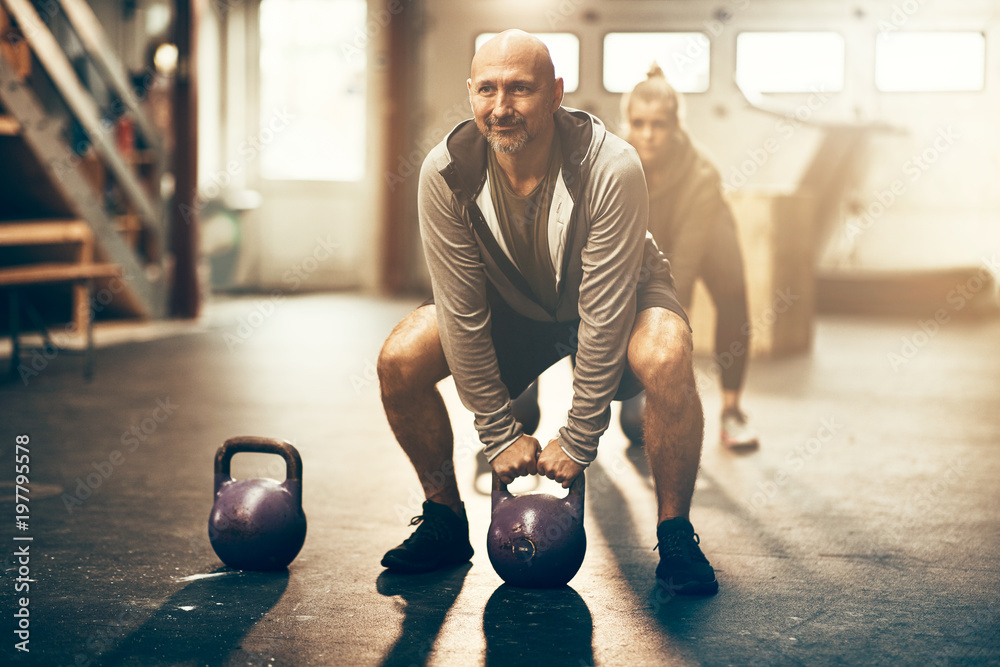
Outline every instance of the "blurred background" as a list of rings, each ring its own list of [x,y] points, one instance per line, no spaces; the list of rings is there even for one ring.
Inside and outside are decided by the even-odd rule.
[[[747,267],[752,315],[762,319],[755,355],[808,350],[814,313],[827,312],[929,316],[943,307],[951,314],[995,315],[1000,227],[1000,147],[996,4],[983,0],[718,0],[473,0],[63,0],[48,2],[1,0],[3,86],[0,97],[0,288],[35,312],[15,314],[14,329],[31,318],[80,336],[88,324],[87,290],[101,299],[89,313],[98,320],[193,318],[219,294],[354,290],[381,295],[414,295],[429,291],[414,213],[417,172],[426,152],[469,113],[465,82],[476,45],[499,30],[518,26],[543,38],[566,85],[565,105],[591,111],[620,133],[619,100],[656,61],[684,97],[686,125],[718,167],[738,221]],[[791,288],[799,302],[792,316],[775,318],[774,300]],[[704,332],[712,315],[700,292],[692,309]],[[11,330],[12,306],[0,313],[0,327]]]
[[[995,0],[0,0],[0,378],[0,457],[19,455],[30,438],[31,615],[36,639],[25,657],[9,643],[0,663],[66,664],[439,665],[606,665],[999,664],[1000,477],[1000,316],[1000,4]],[[424,494],[384,418],[376,366],[383,339],[430,292],[415,216],[418,172],[426,153],[471,114],[465,84],[477,42],[512,26],[535,33],[548,44],[570,106],[590,111],[619,133],[619,100],[656,61],[684,98],[686,128],[717,167],[736,219],[746,270],[752,332],[747,406],[762,446],[742,453],[720,445],[722,402],[718,379],[743,351],[713,356],[714,309],[698,286],[691,310],[707,433],[692,516],[724,590],[712,601],[672,602],[653,585],[656,506],[644,449],[630,445],[615,414],[588,475],[588,557],[572,588],[553,596],[511,594],[487,563],[490,467],[452,381],[439,385],[453,422],[457,471],[475,539],[476,565],[408,581],[384,575],[378,558],[410,531]],[[206,536],[216,447],[229,437],[249,433],[288,439],[303,453],[309,536],[290,573],[258,577],[223,569]],[[540,438],[556,434],[570,406],[572,366],[564,359],[540,381]],[[232,471],[237,478],[284,476],[286,468],[276,455],[241,455]],[[10,467],[0,490],[11,515],[23,505]],[[0,586],[0,607],[12,610],[22,594]]]

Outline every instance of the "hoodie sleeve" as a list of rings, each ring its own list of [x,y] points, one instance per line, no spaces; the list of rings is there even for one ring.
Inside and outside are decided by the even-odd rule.
[[[521,436],[523,427],[513,418],[508,391],[502,382],[491,334],[490,310],[486,296],[486,274],[474,234],[453,194],[438,170],[443,150],[439,147],[429,155],[421,168],[418,195],[418,211],[421,236],[436,305],[436,313],[442,346],[459,395],[463,403],[475,416],[475,426],[486,449],[487,458],[491,460]]]
[[[573,385],[574,395],[566,426],[559,430],[560,447],[578,463],[589,464],[596,456],[598,441],[610,422],[610,405],[624,372],[628,342],[636,313],[636,287],[643,254],[648,212],[646,186],[639,158],[632,148],[620,140],[616,141],[609,135],[585,192],[591,212],[590,232],[582,253],[583,275],[580,288],[579,309],[580,320],[578,346]]]

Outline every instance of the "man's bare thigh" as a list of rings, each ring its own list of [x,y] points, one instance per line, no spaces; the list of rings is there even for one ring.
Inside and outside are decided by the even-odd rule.
[[[691,333],[688,324],[682,317],[672,310],[661,307],[650,307],[638,312],[630,334],[629,346],[641,342],[648,342],[669,347],[678,346],[682,348],[691,345]]]
[[[416,309],[404,318],[392,331],[383,346],[382,355],[392,357],[395,362],[423,379],[436,382],[448,377],[450,373],[442,346],[436,318],[436,305],[430,304]]]

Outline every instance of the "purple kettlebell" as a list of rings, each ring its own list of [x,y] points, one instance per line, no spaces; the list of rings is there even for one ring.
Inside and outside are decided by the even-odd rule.
[[[265,571],[284,569],[294,560],[304,543],[306,532],[306,519],[302,507],[302,460],[296,449],[289,442],[254,436],[242,436],[228,439],[217,451],[215,459],[215,500],[209,519],[209,538],[215,552],[225,564],[236,569]],[[229,473],[232,456],[240,452],[271,453],[282,456],[286,462],[286,480],[280,483],[272,479],[234,480]]]
[[[492,499],[492,518],[487,538],[487,549],[490,560],[497,574],[510,585],[531,588],[554,588],[563,586],[577,573],[583,562],[586,549],[586,537],[583,524],[585,480],[582,473],[573,481],[565,498],[539,493],[513,496],[494,472]]]

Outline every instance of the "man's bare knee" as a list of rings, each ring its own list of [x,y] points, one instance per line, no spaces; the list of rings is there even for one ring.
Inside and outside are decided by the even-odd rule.
[[[693,379],[692,339],[690,330],[684,320],[674,313],[660,308],[641,312],[628,347],[628,359],[634,373],[648,390],[654,389],[659,386],[677,386],[690,383]]]
[[[425,391],[449,374],[437,328],[433,306],[427,306],[416,310],[399,323],[384,343],[377,362],[377,370],[383,397],[394,397],[414,391]]]

